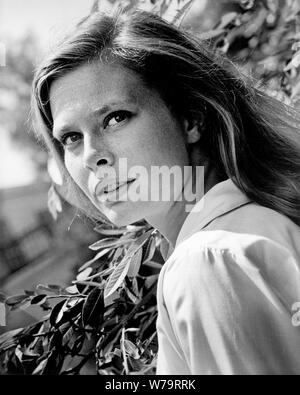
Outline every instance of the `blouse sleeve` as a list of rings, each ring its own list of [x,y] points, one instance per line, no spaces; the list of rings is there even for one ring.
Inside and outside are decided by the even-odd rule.
[[[300,281],[299,268],[295,259],[286,248],[266,238],[255,238],[250,235],[235,235],[231,234],[227,244],[235,247],[216,248],[199,242],[196,236],[179,246],[178,251],[164,269],[161,279],[162,302],[168,318],[168,324],[162,319],[159,324],[164,334],[164,343],[170,340],[184,361],[190,374],[300,374],[300,327],[294,326],[292,318],[292,305],[300,300]],[[159,374],[185,374],[172,369],[172,360],[162,354],[167,348],[162,347],[158,354],[159,366]],[[168,370],[163,367],[164,363],[169,364]],[[247,236],[246,241],[242,238]]]

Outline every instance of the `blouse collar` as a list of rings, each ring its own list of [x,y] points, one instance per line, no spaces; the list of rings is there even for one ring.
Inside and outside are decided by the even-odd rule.
[[[184,240],[197,231],[202,229],[215,219],[239,207],[251,202],[251,200],[235,185],[231,179],[228,179],[215,185],[196,203],[186,218],[177,237],[175,248]]]

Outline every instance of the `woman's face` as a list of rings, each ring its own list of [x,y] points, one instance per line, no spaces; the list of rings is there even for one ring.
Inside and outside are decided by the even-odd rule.
[[[162,214],[172,203],[172,198],[182,190],[182,184],[171,179],[171,195],[169,201],[154,201],[149,194],[160,188],[157,179],[151,182],[151,172],[156,167],[166,166],[168,170],[175,166],[189,166],[189,161],[182,123],[175,118],[158,93],[145,86],[138,74],[121,66],[95,62],[81,66],[55,81],[52,85],[50,93],[51,110],[54,123],[53,136],[63,145],[65,166],[75,182],[98,209],[117,226],[127,225],[152,215]],[[116,189],[120,183],[119,188],[113,192],[115,199],[106,191]],[[132,192],[136,197],[139,192],[140,200],[130,198]],[[99,183],[105,177],[110,182]],[[121,200],[125,192],[129,198]],[[108,189],[102,189],[108,183]],[[136,171],[143,168],[143,172]]]

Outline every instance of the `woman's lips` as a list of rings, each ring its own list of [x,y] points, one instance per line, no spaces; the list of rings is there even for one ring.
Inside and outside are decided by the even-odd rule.
[[[116,183],[117,184],[110,183],[106,181],[105,184],[102,182],[99,183],[96,188],[95,193],[95,194],[98,199],[102,197],[105,200],[109,197],[111,193],[114,193],[120,189],[124,185],[133,183],[136,179],[128,179],[128,180]]]

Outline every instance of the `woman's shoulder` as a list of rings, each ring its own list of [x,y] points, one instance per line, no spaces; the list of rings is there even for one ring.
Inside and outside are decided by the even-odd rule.
[[[213,288],[220,290],[225,294],[231,287],[239,288],[241,291],[247,287],[270,296],[275,290],[277,295],[281,295],[283,300],[289,305],[300,297],[300,254],[297,261],[288,249],[272,240],[262,236],[250,234],[238,233],[220,230],[197,232],[177,246],[164,267],[160,281],[160,287],[172,297],[185,297],[189,292],[196,297],[198,291]],[[176,288],[176,295],[172,294]]]
[[[181,229],[177,240],[176,247],[188,239],[191,244],[193,240],[198,239],[197,245],[208,245],[212,248],[219,248],[229,250],[243,250],[259,246],[267,245],[271,246],[273,242],[285,248],[300,259],[300,247],[299,243],[300,235],[300,227],[295,224],[290,218],[271,208],[259,204],[250,200],[229,180],[228,180],[217,185],[208,191],[206,198],[203,202],[204,205],[199,207],[188,216]],[[199,234],[195,238],[189,239],[195,234]],[[219,231],[228,232],[220,235]]]
[[[196,232],[179,244],[175,249],[172,255],[170,256],[169,261],[177,261],[184,262],[185,259],[191,261],[194,259],[206,257],[207,260],[220,255],[224,261],[229,255],[236,260],[241,261],[242,257],[254,259],[255,255],[266,258],[268,254],[275,251],[281,255],[292,255],[292,251],[281,243],[274,239],[255,232],[244,232],[218,228],[216,229],[206,229]]]
[[[273,239],[274,241],[281,242],[295,234],[298,240],[300,236],[300,227],[298,226],[286,216],[273,209],[258,204],[251,201],[250,203],[239,207],[236,209],[225,213],[225,214],[218,217],[208,225],[205,229],[210,230],[220,229],[238,233],[254,234]]]
[[[270,208],[251,202],[227,213],[217,218],[201,231],[207,232],[200,235],[204,243],[209,243],[210,246],[218,247],[232,251],[238,251],[243,254],[247,251],[259,250],[264,251],[269,249],[280,250],[284,250],[293,256],[297,260],[300,266],[300,227],[298,226],[286,216]]]
[[[186,282],[192,284],[208,277],[208,273],[218,276],[226,274],[230,276],[234,274],[236,279],[243,273],[250,277],[255,273],[259,272],[269,284],[282,284],[281,279],[287,279],[286,283],[290,283],[296,278],[300,290],[300,243],[300,228],[287,217],[272,209],[251,202],[227,211],[216,217],[204,227],[198,226],[194,219],[193,227],[188,236],[178,242],[173,252],[167,261],[161,275],[161,280],[171,281],[180,278],[183,283],[186,278]]]
[[[278,282],[285,277],[291,279],[294,277],[300,279],[299,275],[300,263],[300,251],[292,250],[287,248],[283,245],[267,237],[256,234],[234,232],[226,230],[202,230],[195,233],[177,246],[165,265],[164,270],[164,276],[176,278],[177,277],[186,278],[188,282],[196,281],[206,276],[207,271],[216,275],[227,273],[228,276],[237,271],[251,277],[255,273],[259,272],[263,276],[271,282]]]

